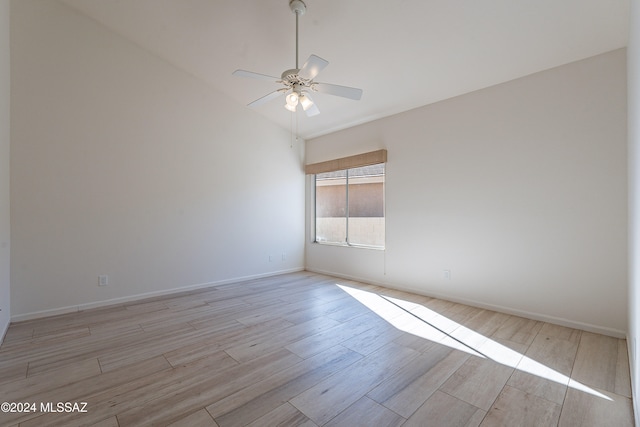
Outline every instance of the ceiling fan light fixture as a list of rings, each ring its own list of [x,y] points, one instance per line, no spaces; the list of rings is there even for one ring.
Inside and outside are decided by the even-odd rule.
[[[297,103],[296,105],[290,105],[287,103],[284,105],[285,109],[286,109],[292,112],[296,112]]]
[[[295,92],[296,91],[292,92],[286,96],[286,105],[293,107],[296,107],[299,101],[299,95]]]
[[[304,111],[305,111],[309,110],[307,109],[314,105],[312,100],[303,93],[299,98],[300,104],[301,104]]]

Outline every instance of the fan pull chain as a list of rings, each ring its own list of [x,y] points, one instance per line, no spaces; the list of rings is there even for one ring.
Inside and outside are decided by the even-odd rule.
[[[289,148],[293,148],[293,114],[292,112],[289,121],[289,129],[291,129],[291,138]]]
[[[290,120],[290,130],[291,128],[290,137],[290,148],[293,148],[294,142],[294,138],[296,143],[300,142],[299,141],[298,128],[299,121],[298,123],[298,115],[295,113],[291,113]],[[295,118],[295,128],[294,125],[294,116]]]

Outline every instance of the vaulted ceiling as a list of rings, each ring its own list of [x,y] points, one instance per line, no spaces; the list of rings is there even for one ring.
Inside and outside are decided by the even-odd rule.
[[[306,0],[307,12],[300,19],[300,66],[311,53],[330,61],[316,81],[363,88],[364,93],[360,102],[319,93],[312,95],[322,114],[310,118],[300,111],[293,117],[284,107],[284,96],[255,108],[256,112],[288,130],[296,122],[300,137],[310,138],[445,99],[626,46],[628,35],[629,0]],[[285,0],[60,0],[66,4],[198,78],[229,97],[229,101],[245,105],[279,87],[271,82],[231,76],[237,68],[275,76],[295,66],[295,17]]]

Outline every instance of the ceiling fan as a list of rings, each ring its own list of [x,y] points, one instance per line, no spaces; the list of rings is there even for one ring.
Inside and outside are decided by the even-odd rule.
[[[232,75],[271,81],[285,86],[248,104],[249,108],[261,105],[282,95],[286,95],[286,101],[285,108],[294,113],[300,104],[308,117],[319,115],[319,110],[309,95],[310,91],[334,95],[354,100],[360,100],[362,93],[362,89],[331,84],[315,82],[314,79],[329,63],[325,60],[315,55],[310,56],[300,69],[298,65],[298,18],[306,12],[306,4],[301,0],[290,0],[289,7],[296,17],[296,61],[295,68],[284,71],[280,78],[244,70],[235,70]]]

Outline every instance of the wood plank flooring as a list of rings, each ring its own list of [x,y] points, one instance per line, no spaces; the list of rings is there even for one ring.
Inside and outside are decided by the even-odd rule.
[[[0,349],[0,401],[35,404],[35,412],[0,412],[0,426],[255,426],[405,426],[633,426],[633,418],[626,341],[618,339],[431,298],[307,272],[302,272],[219,286],[81,312],[12,324]],[[86,412],[50,412],[46,404],[86,402]]]

